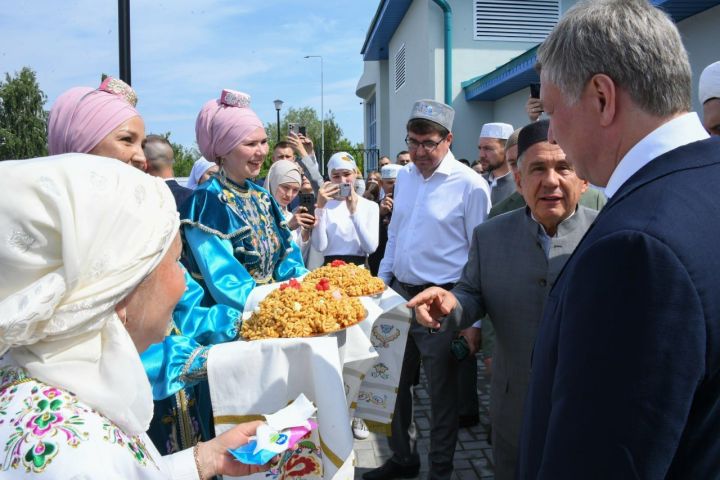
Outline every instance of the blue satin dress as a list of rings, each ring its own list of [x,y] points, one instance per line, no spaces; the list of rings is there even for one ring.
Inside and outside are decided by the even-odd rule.
[[[241,186],[230,181],[214,177],[196,190],[181,210],[183,241],[183,261],[190,273],[186,274],[187,290],[173,313],[173,327],[162,343],[153,345],[141,356],[153,389],[156,411],[148,434],[162,454],[173,453],[210,439],[214,435],[206,368],[207,353],[211,345],[237,339],[239,331],[241,314],[247,297],[256,285],[286,280],[306,273],[300,250],[292,240],[282,211],[267,191],[251,182]]]
[[[282,211],[270,194],[260,186],[248,181],[241,186],[228,179],[214,177],[196,190],[181,212],[185,250],[184,254],[191,274],[206,290],[205,305],[224,304],[243,310],[246,299],[255,286],[289,279],[306,273],[300,250],[293,241]]]
[[[205,294],[203,288],[185,271],[186,290],[174,311],[171,326],[163,342],[152,345],[140,356],[152,387],[153,397],[155,401],[153,418],[148,433],[154,444],[162,454],[171,454],[192,446],[198,442],[211,438],[207,420],[202,421],[203,415],[199,408],[197,384],[207,378],[206,364],[208,351],[211,345],[238,339],[242,311],[219,303],[210,307],[201,305]]]

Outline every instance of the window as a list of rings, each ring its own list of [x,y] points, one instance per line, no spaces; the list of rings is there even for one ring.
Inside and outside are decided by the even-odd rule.
[[[375,96],[365,102],[366,116],[366,141],[367,143],[366,148],[370,149],[377,148],[376,118],[376,109]]]
[[[397,91],[405,84],[406,74],[405,49],[405,44],[403,44],[398,51],[395,56],[395,91]]]
[[[481,40],[542,42],[559,20],[560,8],[558,0],[474,0],[474,40]]]

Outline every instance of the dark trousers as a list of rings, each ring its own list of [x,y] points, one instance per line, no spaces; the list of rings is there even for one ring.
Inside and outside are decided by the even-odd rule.
[[[413,417],[413,400],[412,395],[413,385],[422,363],[427,379],[431,405],[431,422],[428,478],[434,480],[445,480],[450,478],[453,470],[453,460],[458,431],[458,410],[457,406],[458,374],[458,363],[451,353],[450,346],[456,332],[450,329],[436,333],[429,333],[428,329],[417,324],[413,314],[402,366],[395,409],[391,426],[392,434],[389,440],[390,447],[393,452],[392,460],[402,465],[418,465],[420,461],[416,446],[417,432]],[[406,299],[412,298],[410,294],[394,279],[390,286]]]
[[[479,416],[479,403],[477,387],[477,357],[474,355],[470,355],[459,363],[459,375],[458,379],[459,385],[459,416]]]

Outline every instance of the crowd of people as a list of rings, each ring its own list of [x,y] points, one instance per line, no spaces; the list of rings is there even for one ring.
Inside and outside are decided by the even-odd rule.
[[[255,287],[295,278],[336,259],[365,266],[406,300],[413,313],[403,358],[389,440],[392,458],[362,476],[367,480],[417,477],[420,470],[413,392],[422,366],[427,377],[431,414],[428,479],[451,479],[459,428],[479,423],[476,354],[482,352],[491,382],[491,440],[496,478],[713,478],[719,475],[720,387],[720,261],[713,253],[720,223],[713,221],[720,162],[720,127],[720,61],[708,66],[699,77],[703,122],[690,110],[692,72],[676,26],[647,0],[601,0],[572,7],[538,50],[541,95],[526,102],[527,124],[520,129],[499,121],[478,126],[478,157],[473,163],[452,155],[454,108],[428,98],[416,101],[409,112],[405,149],[363,176],[350,152],[337,152],[327,162],[328,179],[322,176],[310,137],[292,132],[270,152],[267,134],[246,93],[227,89],[201,106],[195,125],[200,154],[185,186],[174,179],[172,147],[164,136],[148,135],[131,86],[109,77],[98,88],[76,87],[54,101],[48,121],[49,157],[0,163],[0,186],[13,193],[0,202],[0,230],[6,242],[0,253],[0,434],[4,451],[0,477],[97,478],[206,478],[245,475],[263,470],[234,461],[226,451],[249,442],[260,422],[243,423],[215,437],[206,363],[212,345],[238,340],[244,305]],[[357,418],[351,427],[358,438],[367,436],[367,427]],[[269,154],[272,163],[264,179],[259,174]]]

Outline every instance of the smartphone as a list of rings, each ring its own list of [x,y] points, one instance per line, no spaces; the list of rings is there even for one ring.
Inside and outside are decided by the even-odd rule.
[[[539,99],[540,97],[540,88],[541,84],[539,83],[531,83],[530,86],[530,93],[532,98]]]
[[[299,206],[304,207],[310,215],[314,216],[315,208],[315,198],[314,194],[310,193],[299,193]]]
[[[293,133],[298,134],[300,131],[300,125],[296,123],[288,123],[288,133]]]
[[[299,126],[299,134],[303,136],[306,136],[306,126]]]
[[[340,183],[342,184],[339,184],[339,189],[338,198],[346,198],[350,196],[351,195],[351,191],[353,187],[351,184],[344,183]]]

